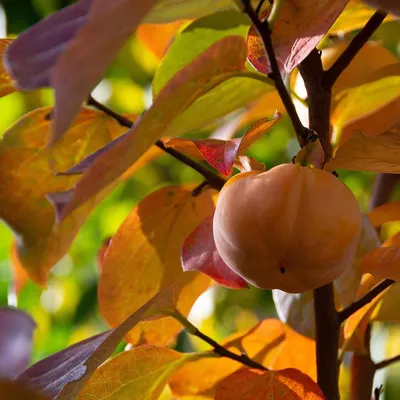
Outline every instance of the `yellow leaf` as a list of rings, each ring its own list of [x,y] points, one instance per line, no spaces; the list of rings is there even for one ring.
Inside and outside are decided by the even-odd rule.
[[[358,133],[354,135],[346,142],[342,146],[338,148],[333,159],[324,168],[330,171],[337,169],[358,170],[393,173],[400,173],[400,160],[398,156],[400,147],[400,125],[395,125],[386,132],[377,136],[368,136],[362,133]]]
[[[156,399],[160,396],[170,377],[174,372],[186,362],[201,357],[201,354],[183,354],[168,348],[146,345],[135,348],[131,350],[120,353],[104,364],[94,373],[86,385],[78,396],[76,400],[88,400],[97,399],[120,400],[124,398],[129,399]]]
[[[368,213],[368,217],[373,225],[377,228],[387,222],[396,221],[400,220],[400,201],[384,204],[374,209]]]
[[[206,290],[210,282],[209,278],[202,274],[193,272],[184,273],[181,266],[180,256],[183,243],[192,230],[214,211],[213,190],[203,191],[198,197],[193,197],[191,190],[178,187],[167,187],[154,192],[136,206],[113,237],[104,257],[99,286],[99,306],[104,317],[111,326],[116,326],[133,311],[139,307],[161,289],[172,284],[178,288],[177,307],[181,313],[187,315],[192,305],[199,295]],[[181,325],[170,318],[142,323],[126,337],[130,343],[147,343],[164,345],[182,329]]]
[[[362,261],[361,267],[363,273],[369,273],[381,279],[390,279],[394,280],[398,282],[400,279],[400,246],[390,246],[388,247],[382,247],[374,250],[365,255]]]

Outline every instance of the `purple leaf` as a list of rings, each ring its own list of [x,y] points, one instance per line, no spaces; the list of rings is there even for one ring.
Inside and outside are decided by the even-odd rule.
[[[188,237],[185,241],[182,250],[182,254],[181,258],[184,271],[201,271],[223,286],[234,289],[248,288],[247,282],[233,271],[229,267],[222,259],[218,253],[215,244],[213,236],[213,215],[203,221]]]
[[[33,331],[36,325],[32,318],[26,313],[16,309],[8,308],[0,308],[0,379],[13,379],[25,369],[29,362],[31,356]]]
[[[67,191],[50,193],[46,194],[46,197],[53,207],[55,211],[56,222],[59,223],[60,221],[60,217],[65,207],[69,202],[71,199],[73,195],[73,189]]]
[[[4,57],[5,69],[14,80],[17,87],[23,90],[31,90],[46,86],[50,86],[50,77],[53,69],[60,55],[68,44],[75,36],[80,27],[86,23],[89,9],[93,0],[80,0],[79,2],[63,9],[53,14],[27,30],[8,46]]]

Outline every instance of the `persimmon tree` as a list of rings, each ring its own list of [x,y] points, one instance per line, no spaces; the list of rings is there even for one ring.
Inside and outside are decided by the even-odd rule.
[[[90,212],[122,182],[164,152],[198,172],[202,179],[190,185],[161,187],[139,202],[99,253],[98,303],[109,330],[68,347],[28,367],[34,323],[30,316],[14,308],[0,309],[0,390],[11,399],[98,399],[159,398],[168,385],[172,398],[211,399],[339,399],[339,376],[345,353],[351,354],[351,383],[344,393],[351,400],[379,399],[381,389],[372,387],[375,371],[397,361],[400,357],[373,362],[370,352],[371,327],[375,321],[398,321],[400,266],[398,232],[380,242],[379,229],[386,222],[400,220],[400,203],[388,203],[400,172],[400,140],[399,122],[400,64],[394,54],[371,38],[382,23],[395,20],[400,11],[394,1],[369,1],[378,11],[356,0],[192,1],[79,0],[32,26],[15,39],[1,39],[0,96],[47,87],[54,89],[54,106],[38,108],[25,115],[4,132],[0,144],[0,216],[14,232],[15,240],[11,250],[14,266],[25,275],[17,275],[15,286],[20,287],[27,278],[44,287],[55,264],[66,254]],[[213,283],[241,291],[251,284],[272,291],[279,319],[264,319],[249,330],[228,336],[220,344],[187,320],[192,305]],[[161,60],[152,82],[152,103],[141,116],[120,114],[98,101],[92,92],[127,39],[134,34]],[[266,171],[264,164],[246,154],[251,145],[282,121],[284,113],[289,118],[300,147],[291,161]],[[352,192],[340,180],[341,170],[377,172],[369,213],[362,213]],[[189,353],[175,351],[167,345],[183,328],[212,347],[208,351]],[[223,122],[230,121],[228,137],[193,139],[187,133],[206,126],[210,133]],[[113,357],[113,351],[123,339],[131,346]]]

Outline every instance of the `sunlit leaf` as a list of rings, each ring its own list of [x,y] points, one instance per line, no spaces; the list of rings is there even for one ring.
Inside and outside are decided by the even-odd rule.
[[[163,302],[169,302],[169,298],[174,294],[169,289],[164,292],[160,292],[135,312],[132,314],[116,328],[77,343],[36,363],[19,376],[18,380],[38,388],[46,394],[54,398],[65,400],[74,400],[91,376],[101,364],[109,358],[118,344],[120,343],[127,332],[143,319],[159,313]]]
[[[400,62],[383,67],[367,76],[364,83],[341,91],[334,96],[334,107],[332,112],[331,121],[334,127],[334,135],[333,140],[337,143],[343,144],[347,139],[358,132],[371,136],[379,135],[387,130],[393,125],[399,121],[398,113],[400,101]]]
[[[173,41],[175,36],[182,27],[187,21],[178,20],[167,24],[140,24],[136,32],[136,36],[153,54],[153,55],[159,59],[163,58],[168,48]]]
[[[400,147],[400,125],[395,125],[384,133],[377,136],[369,136],[362,133],[358,133],[354,135],[337,150],[332,160],[326,165],[326,169],[331,170],[337,169],[358,170],[393,173],[400,173],[400,160],[398,156]]]
[[[212,166],[225,176],[231,175],[234,163],[238,156],[243,155],[253,143],[259,139],[271,129],[280,119],[280,114],[276,114],[273,119],[265,118],[254,123],[252,127],[240,138],[228,140],[212,139],[205,139],[191,140],[183,138],[176,138],[170,139],[165,142],[165,146],[174,148],[191,156],[198,159],[204,159]]]
[[[376,249],[368,253],[363,259],[361,265],[363,273],[370,273],[375,276],[381,279],[392,279],[398,282],[400,279],[400,246],[389,246]]]
[[[0,389],[1,395],[4,399],[11,400],[50,400],[50,398],[45,395],[34,390],[31,387],[23,385],[19,382],[8,380],[0,380]]]
[[[296,0],[292,1],[287,1],[281,6],[272,31],[272,41],[280,70],[288,74],[305,58],[318,43],[325,34],[344,8],[348,0],[317,1],[311,0]],[[257,70],[265,74],[270,72],[268,62],[261,38],[253,26],[249,32],[248,40],[249,50],[249,60]],[[270,9],[262,13],[261,17],[268,17]]]
[[[26,271],[35,282],[42,284],[46,281],[49,271],[67,251],[72,241],[90,212],[116,185],[111,185],[85,205],[67,218],[59,225],[55,225],[54,211],[52,206],[45,197],[47,193],[66,191],[72,188],[77,181],[77,177],[55,176],[55,171],[62,171],[70,168],[84,158],[120,135],[126,130],[108,116],[88,109],[82,110],[74,124],[63,140],[53,148],[51,155],[54,169],[49,163],[49,154],[46,148],[50,123],[48,117],[51,111],[51,107],[44,107],[25,115],[5,132],[0,142],[0,216],[13,230],[16,236],[17,257]]]
[[[344,326],[344,344],[342,350],[343,351],[351,350],[360,353],[365,353],[368,351],[365,347],[365,335],[373,312],[390,288],[387,288],[377,296],[370,302],[349,317]],[[381,281],[369,274],[364,276],[356,298],[360,298],[368,292],[373,287]]]
[[[183,354],[168,348],[143,345],[132,349],[119,354],[100,367],[93,375],[87,384],[77,398],[77,400],[105,399],[112,400],[119,400],[123,398],[148,399],[158,399],[172,374],[186,362],[194,359],[201,358],[201,354]]]
[[[198,196],[193,198],[191,190],[177,187],[167,187],[154,192],[136,206],[113,237],[104,257],[99,286],[99,301],[101,312],[108,323],[112,326],[119,324],[133,310],[139,307],[162,288],[174,284],[178,289],[177,307],[181,313],[187,315],[195,300],[209,285],[209,278],[202,274],[193,272],[184,273],[181,268],[180,255],[184,240],[194,228],[214,211],[214,204],[212,198],[213,190],[205,190]],[[132,343],[143,342],[161,345],[165,344],[181,330],[180,324],[169,318],[142,323],[126,337]]]
[[[12,292],[18,295],[25,285],[29,280],[29,276],[24,268],[18,255],[18,252],[15,239],[13,241],[10,250],[10,260],[12,269],[13,279],[13,283]]]
[[[314,341],[296,333],[277,319],[267,319],[246,332],[239,332],[225,339],[222,343],[230,350],[239,354],[243,348],[249,357],[270,369],[293,367],[311,375],[313,379],[316,379],[315,345]],[[216,388],[220,381],[244,366],[230,359],[223,358],[212,360],[198,360],[185,365],[176,373],[170,382],[171,391],[177,396],[204,396],[214,398]]]
[[[234,289],[247,288],[248,286],[246,281],[235,273],[227,266],[218,253],[215,244],[213,234],[213,214],[204,220],[199,226],[195,228],[186,239],[182,248],[182,265],[184,271],[199,271],[209,276],[218,283],[224,286]]]
[[[254,369],[242,369],[234,373],[222,381],[218,387],[215,398],[217,400],[258,400],[270,398],[276,400],[281,400],[285,399],[292,400],[324,400],[325,398],[320,388],[311,378],[300,371],[292,368],[276,371],[262,371]]]
[[[7,47],[12,41],[11,39],[0,39],[0,98],[15,91],[10,76],[5,72],[2,59],[4,54]]]
[[[229,77],[240,74],[244,67],[246,52],[245,40],[238,36],[230,36],[217,42],[177,74],[167,85],[158,96],[151,107],[143,115],[129,132],[106,152],[96,159],[92,165],[85,173],[75,188],[72,198],[64,210],[62,216],[64,217],[91,198],[102,189],[121,175],[159,138],[164,135],[167,128],[173,119],[183,111],[200,96]]]
[[[350,0],[345,8],[333,25],[329,31],[329,34],[342,34],[351,31],[363,28],[368,21],[375,12],[376,10],[364,4],[358,0]],[[396,19],[390,15],[385,18],[384,22],[388,22]]]
[[[0,308],[0,379],[13,379],[23,371],[27,366],[31,357],[33,334],[36,325],[32,318],[27,313],[11,308]]]
[[[384,11],[392,13],[398,17],[400,16],[400,6],[395,2],[391,0],[363,0],[365,3],[379,10],[384,10]]]
[[[368,213],[368,217],[374,226],[378,227],[382,225],[387,222],[395,221],[400,220],[400,201],[397,201],[385,204],[384,204],[374,209]]]

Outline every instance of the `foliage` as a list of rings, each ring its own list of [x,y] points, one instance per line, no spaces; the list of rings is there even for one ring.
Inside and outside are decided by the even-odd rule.
[[[9,399],[249,399],[339,400],[339,367],[341,396],[346,399],[370,400],[375,371],[399,360],[398,356],[375,363],[371,357],[371,336],[379,322],[399,323],[400,202],[389,202],[400,174],[399,147],[399,10],[388,1],[368,1],[379,12],[357,0],[277,0],[273,2],[241,0],[151,0],[29,1],[26,19],[19,17],[16,2],[4,2],[10,37],[0,38],[0,219],[0,254],[4,263],[0,283],[0,391]],[[299,270],[289,291],[286,263],[275,266],[266,254],[277,253]],[[248,191],[248,179],[266,178],[267,185]],[[244,189],[229,192],[229,210],[224,197],[237,181],[245,182]],[[360,357],[368,360],[369,374],[358,370]],[[287,179],[286,169],[307,171]],[[262,270],[262,285],[249,276]],[[348,240],[352,220],[357,221],[354,235]],[[253,288],[250,283],[275,290],[271,292]],[[215,312],[205,315],[209,299]],[[203,316],[194,322],[199,303]],[[322,281],[310,268],[321,270]],[[351,373],[346,354],[352,353]],[[374,390],[376,400],[382,395],[379,389]]]

